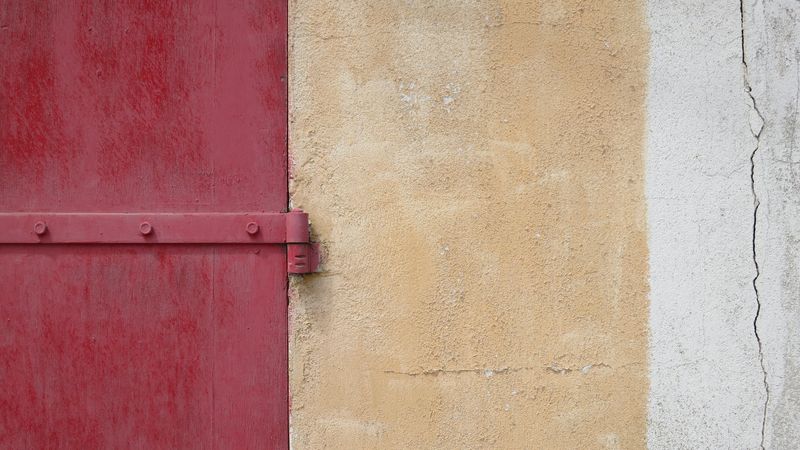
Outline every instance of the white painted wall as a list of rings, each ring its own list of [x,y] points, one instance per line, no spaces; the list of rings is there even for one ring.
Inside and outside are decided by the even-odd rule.
[[[650,385],[648,443],[651,448],[758,448],[760,444],[765,393],[754,324],[758,303],[752,283],[756,271],[752,252],[754,208],[750,156],[757,143],[751,131],[751,103],[746,90],[742,55],[740,3],[732,0],[691,1],[687,0],[649,0],[648,19],[651,30],[651,46],[648,95],[647,184],[651,286]]]

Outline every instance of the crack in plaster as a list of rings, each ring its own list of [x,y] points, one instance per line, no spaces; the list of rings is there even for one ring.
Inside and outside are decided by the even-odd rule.
[[[539,368],[535,367],[518,367],[484,368],[449,369],[441,368],[429,369],[418,371],[404,371],[384,370],[383,373],[396,375],[413,376],[434,376],[450,374],[462,374],[469,373],[480,374],[488,378],[496,374],[506,374],[524,371],[539,370],[543,370],[556,374],[568,374],[574,372],[579,372],[585,375],[595,368],[610,369],[614,369],[609,365],[600,361],[600,363],[587,364],[579,367],[562,367],[555,363],[550,365]]]
[[[579,367],[574,368],[572,367],[562,367],[556,364],[547,367],[546,369],[551,372],[559,374],[568,374],[574,372],[580,371],[584,375],[589,373],[593,368],[602,368],[611,369],[611,366],[605,363],[601,362],[602,363],[589,364]]]
[[[764,117],[759,109],[750,83],[745,41],[745,21],[744,0],[740,1],[742,59],[744,88],[750,100],[750,106],[758,118],[758,126],[754,128],[751,120],[750,131],[756,141],[755,147],[750,155],[750,174],[751,190],[754,202],[752,236],[752,256],[755,269],[755,274],[752,280],[752,284],[757,305],[753,326],[754,334],[758,344],[759,360],[763,377],[763,382],[766,395],[763,410],[761,429],[761,450],[765,449],[765,439],[768,408],[770,397],[770,390],[764,358],[763,347],[758,328],[758,322],[762,307],[758,289],[758,280],[760,276],[760,267],[758,261],[756,243],[757,239],[758,212],[760,205],[760,201],[756,187],[755,178],[755,159],[760,147],[760,139],[765,124]]]
[[[383,372],[387,374],[414,376],[426,375],[431,376],[435,376],[447,374],[460,374],[469,373],[482,374],[487,377],[491,377],[495,374],[501,374],[510,373],[528,370],[532,370],[532,367],[525,367],[515,368],[506,367],[502,368],[492,369],[488,368],[484,369],[479,368],[465,369],[449,369],[441,368],[429,369],[418,371],[402,371],[384,370]]]

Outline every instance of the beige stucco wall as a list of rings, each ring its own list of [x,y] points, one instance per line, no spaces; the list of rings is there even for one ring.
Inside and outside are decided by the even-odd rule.
[[[643,180],[644,99],[648,40],[642,7],[638,1],[294,0],[290,2],[290,144],[293,205],[311,212],[315,237],[326,245],[327,259],[322,273],[294,281],[291,303],[290,370],[293,448],[630,448],[644,446],[647,402],[647,258]]]

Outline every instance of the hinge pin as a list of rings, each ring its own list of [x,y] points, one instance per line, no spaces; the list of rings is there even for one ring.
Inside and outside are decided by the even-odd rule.
[[[308,215],[300,210],[293,210],[286,215],[286,231],[288,274],[304,274],[317,272],[319,263],[319,245],[310,241]]]

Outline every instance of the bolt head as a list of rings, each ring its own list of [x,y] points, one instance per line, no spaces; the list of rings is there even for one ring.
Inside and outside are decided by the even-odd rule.
[[[153,229],[152,225],[148,222],[142,222],[139,227],[139,233],[145,236],[152,234]]]
[[[251,222],[246,225],[246,230],[248,234],[253,235],[257,234],[258,233],[260,228],[258,224],[254,222]]]
[[[47,233],[47,226],[45,222],[41,221],[35,223],[33,229],[35,233],[36,234],[40,236],[41,236]]]

